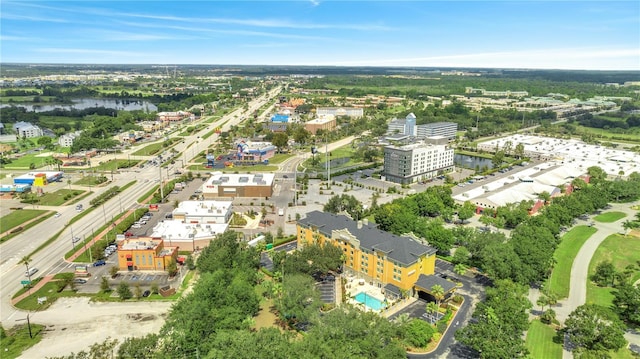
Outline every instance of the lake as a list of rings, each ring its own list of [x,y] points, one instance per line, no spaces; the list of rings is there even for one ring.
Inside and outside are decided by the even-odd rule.
[[[97,107],[102,107],[128,111],[138,110],[142,110],[146,112],[156,112],[157,108],[155,105],[147,101],[135,99],[130,100],[124,99],[98,99],[87,98],[83,99],[73,99],[71,104],[21,104],[17,103],[13,104],[6,104],[0,105],[0,107],[9,107],[12,105],[19,107],[24,107],[27,111],[40,112],[50,111],[59,108],[69,110],[73,109],[80,110]]]
[[[486,168],[489,169],[494,168],[491,159],[474,156],[459,154],[454,154],[454,162],[456,166],[461,167],[468,168],[473,170]]]

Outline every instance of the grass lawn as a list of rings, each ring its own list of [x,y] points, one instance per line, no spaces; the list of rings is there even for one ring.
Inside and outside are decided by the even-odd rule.
[[[622,212],[608,212],[597,215],[594,218],[595,221],[609,223],[614,222],[626,216],[626,214]]]
[[[86,191],[80,190],[61,189],[51,193],[46,193],[42,196],[38,198],[37,204],[41,205],[54,206],[59,206],[63,204],[77,196],[81,195]]]
[[[93,175],[88,175],[83,177],[79,180],[74,183],[75,185],[84,186],[96,186],[106,182],[107,181],[101,182],[101,179],[104,176]]]
[[[47,157],[37,157],[36,158],[37,154],[27,154],[29,155],[24,155],[18,158],[12,158],[10,163],[4,165],[4,168],[11,169],[11,168],[24,169],[29,169],[31,164],[33,163],[37,169],[46,165],[46,161]]]
[[[131,154],[134,155],[145,155],[143,156],[153,155],[159,152],[164,148],[169,148],[173,143],[178,141],[182,141],[182,139],[171,138],[169,141],[163,141],[151,144],[148,145]]]
[[[581,126],[577,126],[578,132],[582,133],[582,132],[591,134],[601,138],[597,138],[602,141],[616,137],[616,142],[633,141],[640,141],[640,133],[632,130],[628,130],[623,134],[617,134],[605,129],[594,128]]]
[[[549,290],[557,294],[559,298],[564,298],[568,297],[570,285],[570,275],[573,262],[578,252],[587,239],[597,231],[595,228],[586,226],[578,226],[573,228],[564,235],[554,254],[556,263],[549,279]]]
[[[542,323],[538,320],[535,320],[531,322],[527,335],[525,344],[530,353],[530,358],[546,358],[544,359],[562,358],[562,345],[554,342],[553,338],[556,336],[556,330],[549,326]]]
[[[71,291],[66,289],[60,292],[57,291],[59,285],[54,281],[50,281],[44,285],[38,290],[22,300],[15,305],[18,308],[23,310],[36,311],[45,310],[51,306],[59,297],[71,297],[76,296],[76,291]],[[37,299],[40,297],[47,297],[46,303],[42,304],[38,304]]]
[[[639,356],[633,354],[629,349],[625,348],[623,348],[616,352],[610,351],[608,353],[611,357],[611,359],[637,359],[638,357]]]
[[[101,163],[97,166],[93,168],[97,171],[116,171],[120,168],[128,168],[134,166],[139,163],[139,161],[131,160],[131,161],[123,159],[119,159],[115,160],[111,159],[107,161]]]
[[[269,164],[277,164],[281,163],[290,158],[294,155],[291,154],[276,154],[271,158],[269,160]]]
[[[11,359],[18,358],[22,352],[38,343],[42,338],[41,332],[43,331],[44,327],[43,325],[30,323],[30,331],[26,322],[7,331],[7,338],[2,339],[0,342],[0,350],[3,359]],[[19,318],[18,320],[26,319],[26,315],[25,318]]]
[[[597,249],[589,265],[589,275],[593,274],[598,263],[607,260],[611,261],[618,271],[622,271],[628,264],[636,264],[640,259],[640,240],[634,239],[620,235],[615,234],[606,238]],[[589,280],[587,283],[587,295],[586,302],[600,305],[606,307],[611,307],[613,298],[612,288],[603,288],[597,286]]]
[[[0,228],[2,228],[2,231],[7,231],[16,227],[23,223],[50,211],[42,210],[23,209],[21,210],[16,210],[12,211],[8,214],[0,218]]]

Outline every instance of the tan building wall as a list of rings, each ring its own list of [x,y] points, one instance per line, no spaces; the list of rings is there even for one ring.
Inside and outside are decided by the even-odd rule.
[[[384,285],[389,283],[394,285],[401,289],[411,291],[420,274],[431,275],[435,273],[435,254],[422,256],[419,260],[408,266],[399,263],[395,263],[386,257],[384,253],[373,252],[366,249],[360,248],[358,240],[346,230],[342,231],[337,231],[340,238],[351,238],[345,241],[326,238],[321,232],[315,232],[308,228],[297,225],[297,239],[298,245],[301,249],[305,244],[317,243],[322,244],[329,243],[342,249],[345,256],[344,266],[359,273],[367,279]]]
[[[252,185],[244,186],[225,186],[219,185],[217,194],[204,192],[203,194],[206,199],[226,198],[245,197],[271,197],[273,193],[273,189],[272,186],[250,186]]]
[[[323,123],[306,123],[304,128],[312,134],[315,135],[318,130],[323,129],[321,130],[332,131],[336,126],[336,121],[337,120],[333,119]]]

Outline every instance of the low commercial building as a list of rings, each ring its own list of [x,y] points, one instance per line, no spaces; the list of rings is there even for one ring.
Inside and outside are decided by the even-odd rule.
[[[173,219],[181,221],[185,223],[214,224],[224,224],[228,223],[232,215],[232,201],[220,201],[204,200],[202,201],[184,201],[180,202],[177,208],[173,210]]]
[[[271,158],[276,154],[277,148],[270,142],[241,141],[237,145],[237,157],[239,161],[258,162],[262,162],[266,161]]]
[[[44,186],[51,182],[60,181],[63,176],[63,172],[53,171],[42,171],[40,172],[31,172],[18,176],[13,179],[14,184],[26,184],[34,186]]]
[[[329,115],[336,116],[345,116],[354,118],[358,118],[364,116],[364,112],[363,108],[349,107],[318,107],[316,110],[317,117]]]
[[[522,156],[548,161],[554,160],[565,166],[580,169],[584,172],[590,167],[597,166],[604,170],[611,179],[628,177],[633,172],[640,172],[640,154],[622,149],[616,149],[595,145],[587,144],[579,140],[571,139],[561,139],[538,136],[518,134],[479,143],[477,147],[480,150],[493,153],[497,150],[502,150],[511,154],[516,153],[516,148],[521,145]]]
[[[432,144],[423,141],[415,143],[400,146],[390,145],[384,148],[384,175],[386,180],[391,182],[405,184],[433,178],[439,175],[453,171],[454,167],[454,150],[446,145],[442,145]]]
[[[214,172],[210,178],[202,185],[202,192],[204,199],[232,198],[241,197],[271,197],[273,193],[273,188],[275,175],[273,173],[255,174],[234,174],[218,172]]]
[[[157,223],[152,232],[152,237],[160,238],[171,247],[178,247],[180,251],[187,251],[191,252],[200,250],[208,246],[211,240],[215,239],[217,235],[224,233],[228,228],[228,223],[212,223],[208,224],[200,223],[186,223],[181,220],[165,220]]]
[[[120,270],[127,270],[131,271],[136,270],[166,271],[171,261],[177,260],[178,250],[178,246],[165,246],[164,240],[160,238],[146,237],[136,237],[138,238],[125,239],[118,243],[118,265]]]
[[[157,119],[158,121],[167,122],[174,122],[181,121],[186,119],[190,120],[194,120],[195,119],[195,115],[189,112],[183,111],[178,111],[176,112],[161,112],[157,113]]]
[[[304,126],[307,131],[314,135],[316,134],[318,130],[330,131],[334,130],[336,126],[336,122],[335,117],[331,115],[320,117],[306,122]]]
[[[348,275],[353,275],[397,296],[403,292],[407,294],[413,293],[415,284],[422,275],[429,276],[434,275],[436,249],[415,238],[396,235],[380,230],[366,220],[360,221],[355,221],[343,215],[337,215],[313,210],[297,223],[297,235],[298,249],[310,244],[329,244],[339,247],[344,253],[344,268]]]

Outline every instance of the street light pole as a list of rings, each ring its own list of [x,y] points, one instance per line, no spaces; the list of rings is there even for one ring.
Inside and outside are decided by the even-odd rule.
[[[71,236],[72,240],[72,244],[74,251],[75,249],[75,238],[73,234],[73,231],[71,225],[70,226]]]

